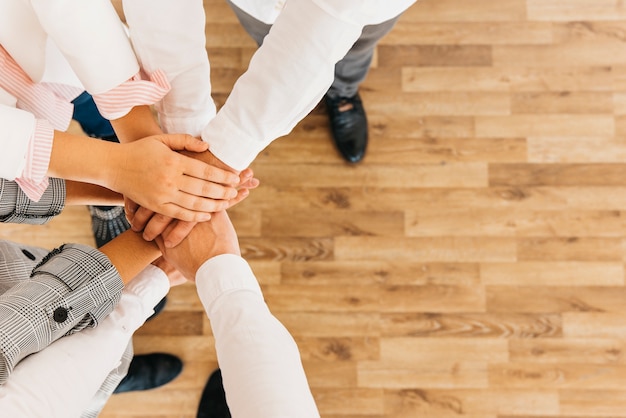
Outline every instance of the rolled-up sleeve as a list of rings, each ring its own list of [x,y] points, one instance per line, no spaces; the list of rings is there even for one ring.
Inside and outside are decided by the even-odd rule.
[[[60,337],[74,333],[88,327],[94,327],[112,311],[119,301],[123,287],[122,279],[116,269],[102,252],[82,244],[67,244],[52,251],[34,268],[30,278],[14,286],[0,297],[0,384],[4,383],[17,363],[25,357],[41,350]]]
[[[57,178],[50,178],[48,186],[39,200],[35,202],[28,197],[15,181],[11,181],[0,178],[0,222],[5,223],[15,223],[44,224],[54,217],[61,213],[65,205],[66,194],[65,181]]]

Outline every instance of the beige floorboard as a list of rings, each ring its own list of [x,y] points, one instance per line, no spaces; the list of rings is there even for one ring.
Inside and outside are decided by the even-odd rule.
[[[370,122],[370,153],[361,165],[351,167],[339,158],[331,142],[323,106],[319,106],[289,134],[263,151],[253,166],[262,183],[249,199],[231,211],[245,257],[250,261],[264,289],[268,305],[296,338],[320,413],[326,418],[417,418],[626,417],[626,323],[624,262],[626,258],[626,44],[626,3],[614,0],[419,0],[378,47],[373,69],[361,89]],[[199,396],[208,375],[217,365],[213,336],[191,284],[172,290],[165,312],[138,332],[134,342],[138,353],[161,351],[180,355],[185,363],[183,374],[171,384],[153,391],[112,396],[102,418],[194,418]],[[254,52],[254,46],[222,0],[206,0],[208,49],[217,104],[222,103]],[[78,206],[43,227],[0,225],[1,237],[48,247],[71,241],[93,243],[87,210]]]

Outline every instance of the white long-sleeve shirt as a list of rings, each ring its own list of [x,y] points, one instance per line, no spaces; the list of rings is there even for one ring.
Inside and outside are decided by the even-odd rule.
[[[257,282],[246,261],[236,255],[221,255],[208,260],[198,271],[196,279],[198,294],[211,321],[228,404],[234,418],[299,418],[320,417],[306,379],[296,344],[286,329],[269,311]],[[117,366],[132,334],[152,312],[152,308],[168,290],[168,282],[164,273],[150,265],[143,273],[128,284],[116,309],[97,327],[60,339],[42,351],[27,358],[17,365],[8,381],[0,390],[0,410],[4,416],[64,418],[79,417],[110,371]]]
[[[215,339],[217,355],[221,370],[227,400],[232,416],[236,418],[299,418],[320,417],[308,385],[296,343],[286,329],[271,313],[264,301],[260,287],[248,264],[243,258],[233,255],[221,255],[205,262],[198,271],[196,280],[198,293],[209,318]]]
[[[205,49],[204,12],[202,0],[189,0],[182,4],[168,0],[141,0],[123,1],[135,54],[109,0],[67,0],[50,2],[45,0],[3,0],[0,4],[0,42],[35,82],[41,81],[46,69],[46,50],[50,39],[55,42],[87,91],[93,94],[106,93],[134,76],[141,65],[150,74],[162,68],[173,89],[157,106],[163,128],[168,132],[182,132],[201,137],[209,143],[211,151],[226,164],[236,169],[244,169],[273,140],[288,133],[316,105],[332,83],[335,63],[343,57],[358,38],[364,26],[394,18],[416,0],[264,0],[235,0],[236,5],[262,21],[275,25],[251,61],[248,69],[237,82],[226,103],[217,115],[211,96],[209,65]],[[0,172],[4,178],[15,178],[25,154],[24,142],[33,135],[33,119],[0,106],[0,120],[11,138],[28,138],[17,141],[0,135],[3,152],[0,158]]]
[[[125,82],[139,71],[139,65],[122,24],[109,0],[63,0],[50,2],[46,0],[1,0],[0,5],[0,43],[35,83],[47,81],[85,87],[90,93],[95,94],[106,92]],[[19,177],[22,173],[29,143],[35,132],[35,118],[27,112],[15,109],[15,99],[5,92],[0,93],[0,145],[3,151],[0,155],[0,177],[8,179]],[[51,56],[51,49],[60,49],[66,62],[70,64],[74,73],[50,65],[51,61],[60,62]]]
[[[134,47],[143,67],[150,72],[159,68],[164,70],[173,87],[159,108],[160,117],[166,130],[170,132],[180,131],[201,137],[209,143],[211,151],[226,164],[239,170],[248,166],[263,148],[275,139],[288,133],[320,100],[332,83],[335,63],[342,59],[360,35],[364,25],[380,23],[395,17],[411,5],[416,0],[264,0],[234,0],[237,6],[262,21],[274,24],[272,30],[252,59],[248,69],[237,81],[223,108],[213,118],[214,106],[210,98],[210,83],[205,49],[204,14],[201,1],[187,2],[183,8],[179,3],[166,0],[126,0],[123,5]]]
[[[162,98],[169,88],[165,75],[159,72],[150,75],[150,80],[142,80],[139,73],[139,65],[125,30],[109,0],[64,0],[51,2],[46,0],[1,0],[0,5],[0,138],[0,177],[11,180],[15,179],[32,200],[37,200],[48,184],[45,177],[48,167],[53,138],[53,129],[64,131],[68,126],[72,115],[72,106],[69,102],[86,89],[92,94],[106,117],[113,119],[125,115],[134,105],[151,104]]]

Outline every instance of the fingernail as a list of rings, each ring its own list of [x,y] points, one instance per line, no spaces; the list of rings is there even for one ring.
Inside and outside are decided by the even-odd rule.
[[[166,248],[171,248],[173,247],[173,243],[170,241],[165,241],[164,244]]]

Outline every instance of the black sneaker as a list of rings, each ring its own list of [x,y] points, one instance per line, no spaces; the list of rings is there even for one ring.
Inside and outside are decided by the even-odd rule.
[[[92,228],[97,247],[100,248],[114,238],[130,228],[130,225],[125,216],[124,208],[120,206],[88,206],[91,214]]]
[[[119,393],[148,390],[160,387],[174,380],[182,372],[182,361],[177,357],[173,355],[161,353],[153,353],[144,355],[135,355],[131,361],[127,375],[122,380],[113,393]]]
[[[217,368],[211,375],[202,393],[198,409],[197,418],[232,418],[227,404],[222,381],[221,370]]]
[[[332,98],[326,95],[325,98],[326,106],[330,120],[331,133],[337,148],[345,160],[351,163],[357,163],[361,161],[365,155],[368,139],[368,131],[366,115],[358,92],[354,97],[340,97]]]

